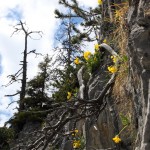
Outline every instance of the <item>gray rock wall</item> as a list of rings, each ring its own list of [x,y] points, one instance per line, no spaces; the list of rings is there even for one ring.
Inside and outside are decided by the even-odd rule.
[[[134,105],[135,105],[136,114],[138,125],[137,124],[138,133],[135,146],[136,146],[136,150],[149,150],[150,148],[150,117],[149,118],[150,112],[149,113],[150,109],[149,103],[150,99],[149,95],[150,93],[150,43],[150,1],[148,0],[132,0],[130,3],[130,7],[128,17],[128,21],[130,30],[129,37],[128,51],[130,58],[130,74],[131,92],[133,96]]]
[[[86,148],[87,150],[98,149],[108,149],[106,148],[123,149],[150,150],[150,0],[133,0],[129,1],[130,5],[128,15],[128,22],[127,22],[129,29],[129,34],[128,45],[127,47],[130,61],[129,66],[129,71],[127,81],[123,87],[123,91],[127,91],[124,94],[124,101],[128,97],[130,97],[130,101],[127,103],[131,103],[131,107],[127,104],[128,109],[132,109],[130,112],[132,116],[132,130],[126,137],[125,135],[121,136],[123,142],[119,145],[115,145],[112,141],[112,137],[118,133],[121,129],[121,125],[120,121],[118,117],[119,109],[124,108],[120,105],[115,103],[117,98],[113,99],[112,95],[107,97],[107,105],[105,109],[101,112],[97,119],[92,117],[86,120],[86,127],[87,143]],[[89,99],[96,98],[97,94],[104,85],[103,80],[104,79],[100,72],[98,73],[90,79],[88,89],[88,95]],[[130,139],[129,135],[134,137]],[[126,104],[122,100],[123,105]],[[93,127],[96,126],[97,130]]]

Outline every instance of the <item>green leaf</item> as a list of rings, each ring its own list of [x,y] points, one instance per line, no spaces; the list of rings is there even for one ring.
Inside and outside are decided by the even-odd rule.
[[[122,114],[120,114],[120,118],[123,126],[125,126],[129,124],[130,124],[130,122],[128,118]]]
[[[125,55],[123,55],[122,58],[124,62],[127,62],[128,61],[128,57]]]

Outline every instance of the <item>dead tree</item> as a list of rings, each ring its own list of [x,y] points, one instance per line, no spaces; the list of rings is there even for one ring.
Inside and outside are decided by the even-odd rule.
[[[11,34],[13,35],[14,33],[18,33],[22,31],[24,33],[25,37],[25,41],[23,55],[23,60],[22,60],[20,65],[22,66],[17,73],[7,76],[11,78],[8,84],[5,85],[6,87],[10,85],[15,82],[20,81],[21,81],[21,88],[17,93],[9,95],[5,95],[8,96],[15,96],[19,94],[20,94],[19,105],[19,111],[24,110],[24,99],[26,92],[27,75],[27,58],[28,54],[33,53],[37,55],[41,55],[40,53],[36,53],[36,50],[32,50],[28,52],[28,39],[29,37],[33,39],[30,35],[36,33],[41,38],[42,34],[41,36],[42,32],[40,31],[28,31],[28,27],[27,29],[26,24],[21,21],[20,20],[18,24],[14,26],[15,31]],[[22,75],[21,79],[17,79],[21,76]]]

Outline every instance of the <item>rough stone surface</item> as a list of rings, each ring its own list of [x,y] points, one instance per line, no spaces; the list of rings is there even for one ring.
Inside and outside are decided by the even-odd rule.
[[[130,29],[128,50],[130,58],[130,69],[131,67],[130,74],[131,79],[130,81],[132,84],[132,88],[133,90],[131,92],[133,96],[133,99],[136,111],[138,126],[137,125],[138,135],[136,140],[135,149],[138,150],[149,150],[150,148],[150,135],[149,137],[150,129],[150,96],[149,98],[150,90],[150,85],[149,87],[150,81],[150,1],[146,0],[133,0],[135,1],[131,1],[131,4],[128,17],[128,21]]]
[[[38,133],[35,132],[39,130],[40,130],[41,126],[41,124],[37,122],[29,122],[25,124],[22,131],[18,134],[18,136],[15,140],[10,143],[10,149],[13,150],[25,150],[27,149],[27,145],[32,143],[34,141],[39,137],[39,139],[41,135]]]

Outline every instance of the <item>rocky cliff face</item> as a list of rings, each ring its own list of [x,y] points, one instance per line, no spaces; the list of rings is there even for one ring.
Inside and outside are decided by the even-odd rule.
[[[126,77],[125,76],[122,82],[121,80],[117,90],[115,85],[112,91],[116,90],[116,94],[118,91],[118,96],[113,97],[113,93],[110,92],[105,98],[107,104],[100,114],[97,119],[92,117],[87,119],[85,124],[86,128],[86,132],[87,150],[98,149],[110,149],[108,148],[117,149],[121,149],[150,150],[150,88],[150,1],[142,0],[133,0],[128,3],[130,4],[128,14],[127,23],[129,28],[128,43],[127,47],[128,51],[129,61],[129,71]],[[118,134],[121,129],[121,124],[119,116],[120,111],[126,113],[124,114],[130,113],[131,117],[131,126],[121,135],[122,143],[117,145],[112,142],[112,137],[117,134]],[[91,99],[96,98],[97,94],[103,86],[103,76],[101,73],[97,73],[89,82],[88,91],[88,97]],[[115,81],[117,82],[118,77]]]
[[[149,121],[150,123],[150,113],[149,115],[150,107],[150,102],[149,104],[150,98],[149,96],[150,92],[150,1],[146,0],[136,0],[131,2],[128,16],[128,20],[130,31],[129,36],[128,51],[130,58],[130,72],[129,89],[133,96],[133,100],[135,108],[136,115],[137,121],[137,126],[138,132],[136,142],[136,150],[146,150],[150,149],[150,138],[149,134],[150,126]]]
[[[36,139],[41,137],[41,134],[37,132],[35,132],[41,129],[41,123],[37,122],[29,122],[25,124],[23,129],[18,135],[14,141],[10,141],[12,142],[8,145],[10,145],[10,149],[13,150],[21,150],[19,149],[25,150],[27,149],[27,145],[31,144],[32,142],[36,141]]]

